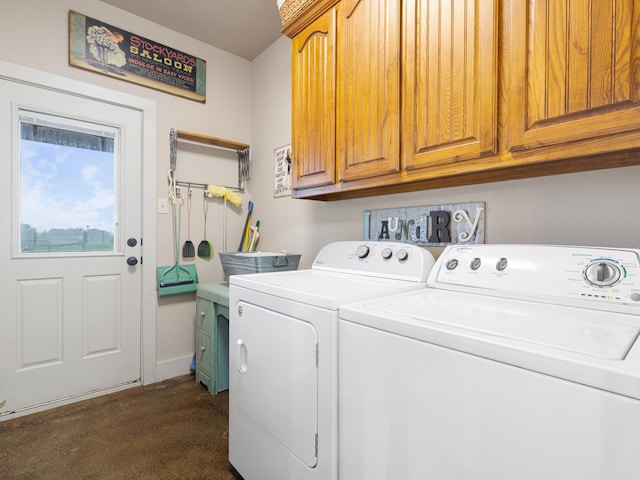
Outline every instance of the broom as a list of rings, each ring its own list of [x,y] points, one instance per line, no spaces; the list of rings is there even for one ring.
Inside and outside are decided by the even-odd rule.
[[[253,202],[249,200],[248,207],[248,211],[243,230],[241,238],[240,243],[237,250],[238,252],[242,252],[246,250],[245,246],[247,245],[249,228],[251,218],[251,214],[253,209]]]

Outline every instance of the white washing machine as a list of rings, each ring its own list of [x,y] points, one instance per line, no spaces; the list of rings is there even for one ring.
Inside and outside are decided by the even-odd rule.
[[[338,308],[343,303],[425,288],[427,276],[435,260],[429,252],[417,246],[397,243],[363,242],[338,242],[327,245],[319,252],[310,269],[293,271],[230,276],[229,297],[230,324],[229,435],[229,461],[246,480],[336,480],[338,476],[338,423],[337,419],[338,379],[337,339],[338,331]]]
[[[339,325],[339,356],[340,480],[471,480],[640,480],[640,250],[555,246],[481,245],[447,247],[430,272],[427,289],[380,299],[360,301],[341,307]]]

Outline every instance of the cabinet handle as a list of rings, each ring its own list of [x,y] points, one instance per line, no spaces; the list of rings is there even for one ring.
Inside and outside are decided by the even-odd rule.
[[[202,345],[200,347],[201,352],[204,352],[206,349],[206,347]]]
[[[205,316],[206,315],[204,311],[202,311],[201,310],[200,315],[203,319]]]

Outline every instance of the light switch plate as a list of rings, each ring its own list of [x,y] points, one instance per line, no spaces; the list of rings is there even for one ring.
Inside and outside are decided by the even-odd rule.
[[[168,212],[168,199],[166,198],[158,198],[157,209],[158,213],[161,214],[167,214]]]

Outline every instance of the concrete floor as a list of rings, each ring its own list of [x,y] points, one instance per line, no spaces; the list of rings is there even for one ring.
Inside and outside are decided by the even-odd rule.
[[[187,375],[144,387],[138,387],[11,420],[0,422],[0,480],[107,479],[180,479],[243,480],[228,462],[228,391],[211,396],[205,387],[195,382],[193,375]]]

